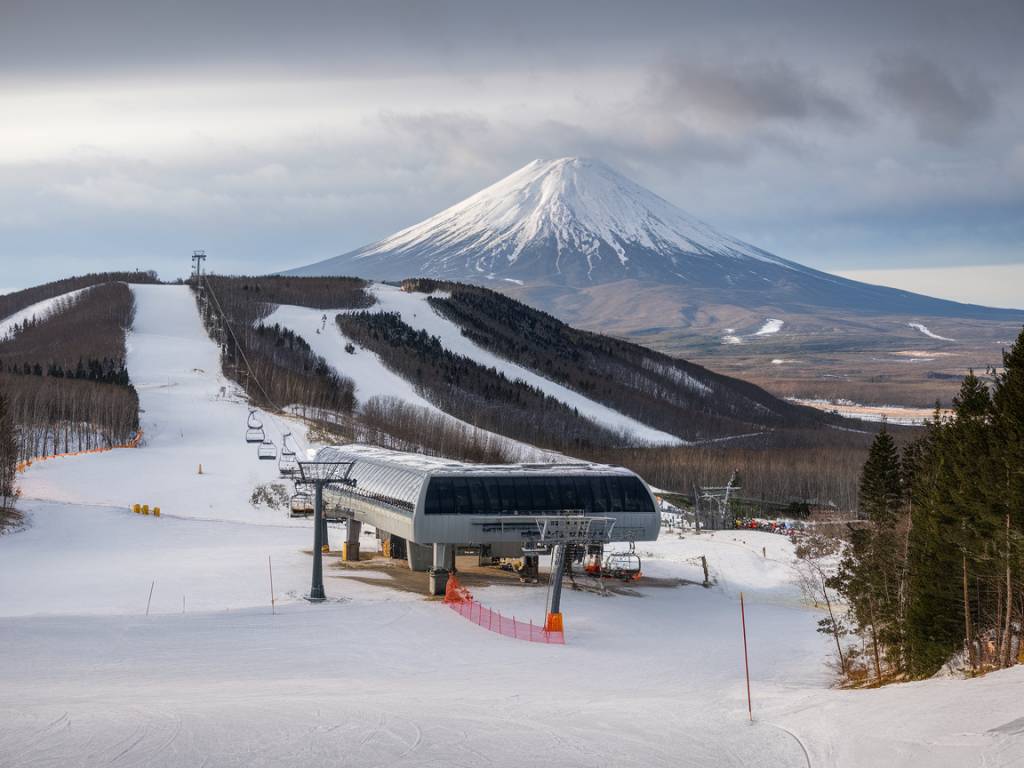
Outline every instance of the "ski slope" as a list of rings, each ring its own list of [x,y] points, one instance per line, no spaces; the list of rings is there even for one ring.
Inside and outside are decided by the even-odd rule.
[[[511,380],[519,379],[571,407],[576,408],[580,414],[612,430],[628,433],[635,438],[653,445],[679,445],[685,443],[680,438],[644,424],[562,385],[543,377],[520,365],[505,359],[476,344],[464,336],[456,324],[435,312],[428,302],[428,294],[406,292],[394,286],[379,283],[372,285],[377,302],[373,307],[383,312],[398,312],[405,324],[439,338],[443,346],[454,353],[466,356],[487,367],[492,367],[503,373]]]
[[[240,439],[247,409],[217,370],[217,348],[206,338],[187,287],[136,286],[137,325],[130,338],[129,369],[140,390],[146,441],[142,448],[43,462],[23,476],[25,529],[0,536],[0,764],[8,766],[318,766],[637,766],[650,767],[903,766],[1012,768],[1024,753],[1023,667],[972,680],[938,679],[877,690],[845,691],[830,689],[830,641],[815,631],[821,613],[805,603],[795,582],[793,545],[787,538],[757,531],[669,534],[638,547],[650,582],[610,596],[566,589],[563,599],[568,645],[522,643],[485,631],[418,593],[388,588],[390,566],[342,571],[329,555],[324,569],[328,602],[310,606],[301,597],[309,585],[311,524],[248,506],[250,485],[277,474]],[[477,599],[506,614],[541,621],[546,590],[544,584],[474,587]],[[754,723],[747,722],[738,601],[742,591],[747,608]],[[171,513],[158,519],[130,514],[125,504],[146,499]],[[700,555],[707,557],[713,585],[703,589]],[[268,556],[273,563],[276,612],[271,613]],[[364,530],[363,548],[375,550],[373,530]]]
[[[335,316],[344,310],[326,310],[328,321],[325,326],[322,320],[325,311],[296,306],[278,305],[273,313],[262,321],[266,324],[279,324],[294,331],[309,343],[313,352],[324,359],[339,373],[354,381],[357,406],[361,407],[374,398],[395,399],[443,416],[452,423],[482,435],[488,435],[498,440],[516,461],[531,462],[557,461],[565,458],[559,454],[484,430],[443,412],[417,393],[412,384],[386,367],[377,355],[368,349],[357,347],[353,355],[344,349],[352,341],[343,334],[334,321]]]
[[[277,463],[257,461],[255,446],[243,442],[248,409],[235,385],[221,374],[218,347],[209,338],[200,321],[194,298],[188,286],[132,285],[136,301],[136,318],[127,342],[127,368],[140,397],[140,420],[144,435],[142,448],[70,457],[36,463],[21,481],[26,497],[128,508],[134,502],[160,506],[164,514],[222,520],[280,522],[281,514],[247,504],[254,485],[278,481]],[[280,430],[287,428],[261,414],[269,436],[280,446]],[[305,431],[299,422],[289,424],[298,439],[304,440]]]
[[[0,320],[0,339],[4,338],[27,320],[35,320],[42,321],[54,312],[61,311],[62,308],[71,306],[83,292],[90,288],[84,288],[62,294],[33,304],[7,317]]]

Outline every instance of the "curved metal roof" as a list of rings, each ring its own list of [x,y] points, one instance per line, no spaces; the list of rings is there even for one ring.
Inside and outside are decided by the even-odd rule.
[[[554,464],[508,464],[494,465],[476,464],[398,451],[362,444],[350,444],[322,448],[316,455],[316,461],[354,462],[348,477],[355,480],[359,495],[379,496],[383,500],[394,500],[413,506],[417,503],[424,483],[433,475],[454,476],[472,474],[498,475],[502,474],[557,475],[589,474],[593,473],[635,475],[630,470],[619,467],[575,461]]]

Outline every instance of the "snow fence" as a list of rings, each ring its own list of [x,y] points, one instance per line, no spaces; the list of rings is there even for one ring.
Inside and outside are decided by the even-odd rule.
[[[453,573],[448,580],[444,601],[447,606],[472,622],[488,630],[514,639],[547,644],[565,644],[564,631],[548,631],[541,625],[535,625],[532,621],[524,622],[513,616],[508,618],[474,600],[470,592],[459,584]]]

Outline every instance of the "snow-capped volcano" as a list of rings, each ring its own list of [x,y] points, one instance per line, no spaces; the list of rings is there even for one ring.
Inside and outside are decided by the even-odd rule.
[[[555,160],[536,160],[480,192],[422,222],[348,254],[291,272],[305,275],[348,274],[387,279],[420,276],[466,279],[486,277],[531,282],[542,281],[583,286],[629,278],[660,281],[689,280],[719,272],[718,277],[746,273],[743,262],[801,270],[800,266],[721,233],[595,159],[563,158]]]
[[[728,304],[771,317],[780,310],[810,314],[841,308],[845,311],[990,318],[1021,318],[1021,313],[960,304],[842,278],[783,259],[713,228],[595,159],[565,158],[533,161],[493,185],[423,221],[379,241],[343,255],[284,273],[303,276],[348,275],[380,280],[426,277],[506,286],[536,304],[552,310],[557,299],[625,280],[678,292],[686,324],[697,311]],[[630,314],[644,311],[638,304]],[[582,321],[570,311],[568,319]]]

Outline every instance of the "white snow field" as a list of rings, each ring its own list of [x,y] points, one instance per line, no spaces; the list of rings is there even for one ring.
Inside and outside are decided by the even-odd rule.
[[[6,337],[9,333],[26,320],[34,319],[42,321],[54,312],[60,311],[64,307],[71,306],[81,294],[89,289],[83,288],[35,303],[4,318],[0,319],[0,339]]]
[[[388,568],[353,571],[325,565],[327,603],[309,606],[300,596],[309,586],[311,524],[250,508],[251,485],[269,476],[240,438],[246,407],[220,396],[214,346],[206,339],[187,288],[137,287],[138,310],[129,363],[143,402],[147,441],[143,448],[44,462],[24,474],[26,528],[0,537],[0,766],[38,766],[263,766],[618,767],[835,766],[1019,767],[1024,750],[1023,668],[968,681],[941,679],[857,693],[830,689],[829,640],[814,631],[821,613],[805,604],[795,583],[793,546],[787,538],[761,532],[671,533],[638,546],[650,582],[611,596],[565,590],[566,646],[531,644],[493,634],[419,594],[365,582],[363,576],[388,580]],[[544,611],[545,585],[475,588],[476,598],[506,614],[539,622]],[[746,597],[754,723],[747,721],[738,592]],[[149,487],[175,516],[143,517],[127,512],[126,502]],[[699,555],[707,556],[714,585],[703,589]],[[271,613],[267,557],[273,561],[276,615]],[[198,456],[212,463],[206,475],[193,477]]]
[[[248,410],[235,385],[220,374],[219,350],[203,329],[191,290],[186,286],[132,285],[137,304],[133,332],[128,336],[127,367],[139,395],[144,449],[119,449],[105,453],[62,458],[34,464],[22,482],[25,497],[96,504],[126,508],[137,502],[160,507],[164,514],[213,519],[279,522],[279,514],[237,503],[239,498],[247,500],[255,484],[277,481],[277,463],[256,460],[256,447],[243,441]],[[287,428],[261,414],[266,432],[280,447],[280,431]],[[300,442],[306,436],[300,422],[288,424]]]
[[[778,333],[784,325],[784,321],[779,319],[768,318],[754,334],[756,336],[772,335]]]

